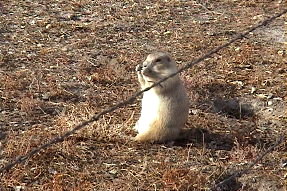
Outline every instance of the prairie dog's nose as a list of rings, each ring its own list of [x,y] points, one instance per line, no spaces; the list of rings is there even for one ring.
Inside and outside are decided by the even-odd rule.
[[[141,71],[142,70],[142,66],[141,65],[137,65],[136,67],[136,71]]]

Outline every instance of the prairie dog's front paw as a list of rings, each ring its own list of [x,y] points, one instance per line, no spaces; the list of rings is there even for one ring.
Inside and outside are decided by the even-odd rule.
[[[139,63],[136,67],[136,71],[138,72],[142,70],[142,65],[140,64]]]

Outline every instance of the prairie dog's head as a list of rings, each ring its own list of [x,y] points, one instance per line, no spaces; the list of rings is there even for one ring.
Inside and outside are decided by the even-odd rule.
[[[151,81],[156,81],[161,79],[177,71],[177,68],[175,63],[169,54],[162,52],[158,52],[150,54],[149,54],[144,62],[143,62],[141,70],[142,70],[142,74],[143,74],[145,78],[147,78]]]

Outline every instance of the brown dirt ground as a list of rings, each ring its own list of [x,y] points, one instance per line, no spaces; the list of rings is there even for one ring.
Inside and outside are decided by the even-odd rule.
[[[145,1],[129,0],[124,1],[86,0],[77,1],[59,0],[34,1],[30,0],[6,0],[0,2],[0,149],[0,168],[18,156],[28,152],[33,148],[64,132],[99,111],[131,95],[139,89],[133,68],[149,53],[158,49],[170,52],[180,66],[191,61],[217,46],[222,44],[246,28],[287,7],[286,0],[254,0],[248,1],[232,0],[194,1],[172,0]],[[271,145],[279,135],[287,135],[286,125],[287,121],[287,51],[286,16],[278,19],[273,23],[254,32],[246,38],[235,43],[204,62],[181,74],[188,90],[191,102],[189,120],[186,127],[191,129],[190,139],[172,144],[138,144],[129,140],[135,133],[132,128],[139,116],[140,98],[133,104],[109,114],[58,144],[43,151],[1,175],[0,190],[178,190],[206,190],[235,171],[243,168]],[[251,171],[227,185],[223,190],[239,190],[282,191],[286,189],[287,158],[285,142],[258,163]]]

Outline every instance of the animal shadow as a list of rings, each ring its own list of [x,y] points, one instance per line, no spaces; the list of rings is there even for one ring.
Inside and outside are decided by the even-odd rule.
[[[207,149],[220,150],[225,150],[230,151],[234,145],[234,140],[226,135],[214,133],[212,133],[205,129],[199,128],[192,128],[190,129],[183,129],[180,136],[180,139],[176,140],[174,144],[174,145],[178,146],[182,146],[184,147],[190,144],[191,143],[197,147],[206,147]]]
[[[245,103],[236,98],[226,99],[220,98],[216,98],[213,102],[213,107],[215,112],[219,114],[224,114],[230,117],[234,117],[234,118],[239,119],[251,117],[255,116],[254,109],[251,104],[247,103]]]
[[[246,118],[254,116],[254,109],[250,103],[245,103],[245,101],[237,97],[236,93],[237,89],[234,84],[226,83],[219,83],[213,82],[215,83],[206,84],[200,87],[199,86],[194,88],[196,90],[191,94],[197,99],[191,101],[194,107],[203,110],[207,112],[217,113],[221,115],[225,115],[228,117],[239,119]]]

